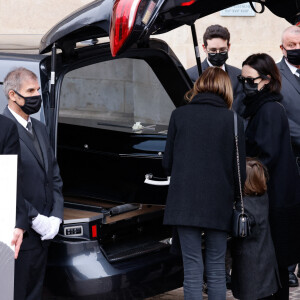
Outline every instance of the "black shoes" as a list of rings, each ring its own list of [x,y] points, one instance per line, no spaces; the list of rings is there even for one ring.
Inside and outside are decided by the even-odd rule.
[[[289,272],[289,287],[295,287],[299,286],[298,280],[296,276],[293,272]]]
[[[226,285],[227,289],[230,289],[231,291],[231,285],[232,287],[231,282],[231,276],[226,270]]]

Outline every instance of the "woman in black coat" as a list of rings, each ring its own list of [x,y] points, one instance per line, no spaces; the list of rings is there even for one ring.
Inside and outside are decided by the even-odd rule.
[[[245,109],[243,116],[248,122],[245,134],[246,136],[246,150],[247,156],[256,157],[267,167],[270,178],[268,184],[268,190],[270,205],[269,217],[272,237],[274,243],[282,287],[276,294],[275,299],[289,299],[288,274],[288,266],[300,261],[300,180],[296,165],[296,161],[291,148],[290,135],[288,122],[284,108],[281,103],[282,97],[280,93],[281,84],[279,71],[273,59],[268,54],[254,54],[247,58],[243,63],[242,74],[240,80],[243,84],[245,94],[247,95],[244,101]]]
[[[235,181],[234,174],[236,157],[234,139],[233,114],[230,110],[232,103],[232,89],[229,77],[222,69],[215,67],[206,70],[196,82],[193,89],[186,95],[191,101],[186,105],[175,110],[171,116],[168,132],[168,136],[163,161],[163,166],[171,178],[165,211],[164,224],[175,225],[179,236],[184,267],[184,293],[185,299],[202,299],[203,264],[201,251],[202,237],[202,232],[205,231],[205,266],[209,299],[226,300],[225,263],[225,257],[228,231],[230,233],[233,203],[235,194]],[[245,153],[243,124],[241,119],[239,119],[240,150],[242,173],[245,174]]]

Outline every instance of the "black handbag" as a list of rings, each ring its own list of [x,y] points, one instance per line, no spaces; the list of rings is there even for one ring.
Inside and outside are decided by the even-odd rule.
[[[251,233],[250,219],[248,215],[246,214],[244,210],[244,206],[242,190],[241,184],[240,161],[239,157],[238,138],[238,132],[237,115],[235,111],[234,114],[234,133],[235,139],[236,157],[237,167],[238,179],[239,193],[239,197],[238,199],[234,201],[232,219],[232,236],[238,238],[244,238],[250,235]]]

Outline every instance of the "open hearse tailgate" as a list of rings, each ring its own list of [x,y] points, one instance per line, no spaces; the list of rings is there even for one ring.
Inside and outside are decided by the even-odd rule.
[[[154,252],[170,246],[170,228],[162,225],[164,206],[155,205],[125,204],[121,205],[111,202],[79,197],[65,197],[64,220],[60,233],[61,238],[67,241],[94,240],[98,240],[103,253],[109,262],[113,263]]]

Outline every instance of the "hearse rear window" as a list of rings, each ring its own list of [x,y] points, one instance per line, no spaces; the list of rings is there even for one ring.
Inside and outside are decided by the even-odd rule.
[[[145,61],[141,60],[124,58],[110,61],[102,62],[71,71],[64,78],[61,90],[59,117],[59,122],[62,123],[110,130],[151,134],[166,134],[171,112],[176,108],[163,87],[150,67]]]

